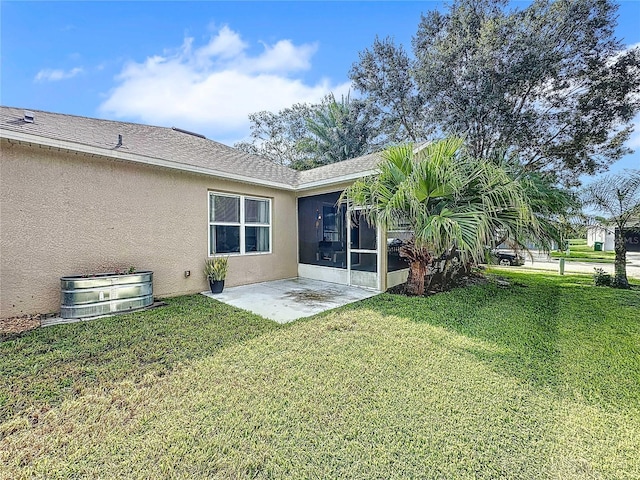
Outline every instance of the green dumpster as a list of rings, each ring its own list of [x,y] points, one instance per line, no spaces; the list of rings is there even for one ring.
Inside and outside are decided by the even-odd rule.
[[[603,242],[594,242],[594,251],[602,251],[603,249]]]

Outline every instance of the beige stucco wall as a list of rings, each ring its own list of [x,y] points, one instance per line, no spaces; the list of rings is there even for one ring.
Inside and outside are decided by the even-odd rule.
[[[203,263],[208,253],[208,190],[272,197],[272,254],[232,256],[226,284],[230,286],[297,276],[296,197],[293,193],[161,168],[17,144],[3,139],[1,146],[0,175],[0,317],[59,311],[59,277],[69,275],[111,271],[130,267],[154,271],[154,295],[159,297],[198,292],[209,288],[202,274]],[[191,270],[191,277],[185,278],[185,270]]]

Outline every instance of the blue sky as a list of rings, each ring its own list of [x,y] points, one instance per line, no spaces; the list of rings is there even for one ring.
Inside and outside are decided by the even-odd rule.
[[[1,43],[0,100],[3,105],[189,129],[230,145],[249,134],[248,114],[260,110],[276,111],[297,102],[316,102],[330,90],[339,95],[349,91],[348,71],[362,50],[370,46],[376,36],[390,36],[408,49],[422,12],[443,7],[444,2],[364,2],[146,2],[49,2],[1,1]],[[618,36],[627,46],[640,43],[640,0],[620,1]],[[612,169],[640,168],[639,151],[617,163]],[[640,151],[640,118],[636,118],[637,130],[628,144]]]

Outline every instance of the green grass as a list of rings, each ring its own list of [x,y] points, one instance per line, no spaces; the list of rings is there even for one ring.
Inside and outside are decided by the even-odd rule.
[[[170,306],[140,313],[123,315],[87,322],[38,329],[10,342],[0,343],[0,422],[24,411],[52,408],[65,399],[78,398],[97,386],[114,384],[124,380],[139,382],[148,376],[162,377],[181,364],[211,355],[220,349],[278,328],[277,324],[218,302],[211,302],[205,297],[197,295],[166,300]]]
[[[569,254],[566,252],[557,251],[551,252],[551,257],[560,258],[565,258],[568,260],[574,260],[586,262],[609,263],[614,263],[615,257],[615,252],[594,251],[593,247],[586,246],[586,240],[578,239],[569,240]]]
[[[576,479],[591,478],[640,479],[640,292],[593,287],[591,277],[506,273],[512,286],[482,285],[424,298],[409,298],[386,294],[283,327],[198,296],[173,299],[167,308],[105,320],[43,329],[0,345],[0,367],[5,417],[0,429],[0,478],[21,478],[531,478]],[[33,392],[48,392],[33,399]]]
[[[582,238],[578,238],[580,239],[569,239],[568,242],[570,246],[586,246],[587,244],[587,240]]]

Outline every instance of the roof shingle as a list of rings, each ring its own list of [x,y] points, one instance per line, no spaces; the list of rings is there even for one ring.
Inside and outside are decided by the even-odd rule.
[[[255,183],[266,182],[286,185],[293,189],[315,182],[321,182],[371,171],[379,160],[379,155],[373,154],[301,172],[277,164],[263,157],[247,154],[236,149],[214,141],[170,128],[107,120],[34,110],[28,110],[34,113],[34,123],[24,121],[24,109],[1,106],[0,111],[0,131],[14,132],[87,146],[106,151],[116,151],[200,168],[215,176],[233,175],[253,179]],[[120,134],[122,138],[122,144],[118,145]]]

